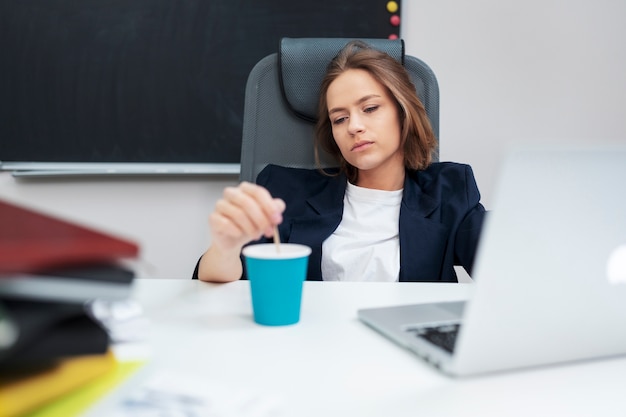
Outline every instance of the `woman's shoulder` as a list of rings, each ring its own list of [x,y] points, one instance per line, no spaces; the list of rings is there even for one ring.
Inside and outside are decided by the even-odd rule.
[[[307,189],[307,192],[313,192],[324,186],[337,177],[338,170],[335,168],[325,169],[325,174],[317,169],[295,168],[270,164],[263,169],[259,174],[257,178],[257,183],[267,188],[271,191],[291,191],[296,190],[300,192]]]
[[[438,181],[459,180],[464,182],[469,179],[473,181],[474,177],[473,171],[470,165],[456,162],[436,162],[431,164],[425,169],[420,171],[416,171],[416,177],[423,183],[434,181]]]
[[[267,181],[276,180],[277,176],[281,182],[286,179],[293,179],[297,181],[304,179],[307,180],[322,180],[327,181],[335,176],[338,171],[336,168],[331,168],[325,169],[326,175],[318,169],[312,169],[288,167],[273,164],[269,164],[258,174],[257,181]]]
[[[438,162],[433,163],[423,170],[415,171],[412,177],[422,190],[429,194],[467,193],[478,193],[478,189],[471,165],[454,162]]]
[[[479,203],[480,199],[480,194],[470,166],[466,164],[450,162],[443,162],[439,163],[433,163],[424,170],[411,171],[410,175],[413,185],[408,184],[410,190],[419,189],[421,193],[430,197],[443,206],[464,207],[472,207]]]

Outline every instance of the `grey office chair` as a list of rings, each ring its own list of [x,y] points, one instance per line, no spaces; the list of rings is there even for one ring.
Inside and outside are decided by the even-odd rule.
[[[269,55],[259,61],[251,71],[246,85],[242,143],[240,180],[254,182],[258,174],[266,165],[271,163],[288,167],[315,168],[314,151],[314,130],[320,85],[328,64],[350,39],[338,38],[283,38],[280,43],[280,52]],[[404,55],[404,40],[363,39],[368,44],[389,54],[404,64],[410,75],[419,97],[424,104],[435,134],[439,138],[439,90],[435,75],[427,65],[417,58]],[[336,165],[328,155],[320,155],[325,167]]]

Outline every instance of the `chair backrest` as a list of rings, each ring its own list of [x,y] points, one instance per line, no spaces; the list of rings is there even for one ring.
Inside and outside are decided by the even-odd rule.
[[[240,180],[254,182],[259,172],[269,163],[290,167],[315,168],[314,149],[314,130],[320,85],[328,64],[351,39],[339,38],[282,38],[280,44],[280,52],[269,55],[259,61],[251,71],[246,85],[242,143]],[[403,63],[415,85],[417,94],[424,104],[436,137],[439,138],[439,90],[437,80],[431,69],[419,58],[404,55],[404,40],[372,39],[361,39],[375,48],[386,52]],[[323,167],[337,164],[320,150]],[[432,158],[437,159],[438,151]]]

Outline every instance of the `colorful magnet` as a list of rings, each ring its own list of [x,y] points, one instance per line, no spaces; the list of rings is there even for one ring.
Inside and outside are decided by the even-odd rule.
[[[397,2],[395,1],[389,1],[386,6],[389,13],[395,13],[397,12],[399,7]]]

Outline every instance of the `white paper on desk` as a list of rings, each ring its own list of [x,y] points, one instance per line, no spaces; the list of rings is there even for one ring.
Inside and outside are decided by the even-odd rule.
[[[108,333],[113,343],[144,342],[148,339],[149,321],[145,316],[139,303],[131,299],[123,300],[101,300],[97,299],[88,304],[87,308],[87,312],[104,326]]]
[[[278,417],[283,416],[279,400],[271,395],[247,391],[238,386],[226,386],[215,381],[211,381],[195,376],[166,372],[154,375],[123,397],[111,417],[266,417]]]

